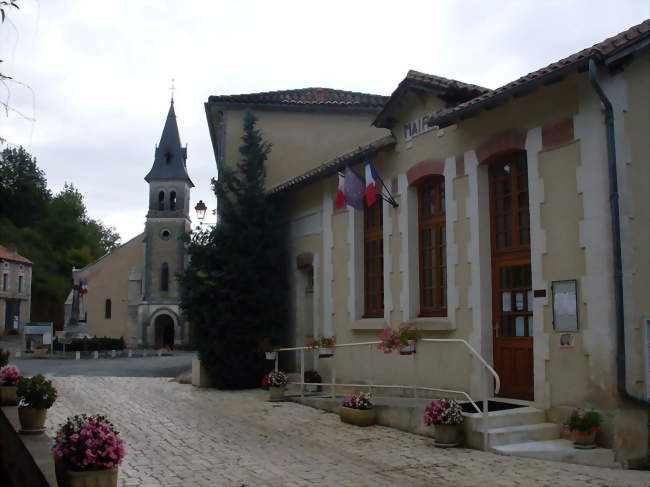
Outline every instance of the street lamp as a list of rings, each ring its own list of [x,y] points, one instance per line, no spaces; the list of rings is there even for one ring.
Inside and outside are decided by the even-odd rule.
[[[207,208],[205,204],[202,200],[199,200],[199,201],[195,207],[197,218],[201,223],[204,218],[205,218],[205,215]]]

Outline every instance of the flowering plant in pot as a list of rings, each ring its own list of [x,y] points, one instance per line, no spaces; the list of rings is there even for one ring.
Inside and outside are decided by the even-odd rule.
[[[435,445],[439,447],[452,447],[458,445],[458,440],[459,426],[463,423],[462,409],[456,400],[444,398],[437,400],[433,400],[430,404],[425,407],[423,418],[425,424],[429,426],[434,425]]]
[[[269,387],[270,395],[270,401],[279,401],[283,400],[285,387],[289,382],[289,376],[285,372],[281,371],[271,370],[267,375],[267,382]]]
[[[317,385],[306,384],[308,383],[322,383],[322,378],[319,373],[315,370],[308,370],[304,372],[305,391],[310,392],[317,392],[321,391],[322,387],[323,386]]]
[[[563,432],[573,432],[574,447],[581,449],[590,449],[596,447],[595,441],[596,435],[600,428],[602,421],[602,416],[596,410],[587,411],[583,408],[578,408],[573,411],[569,418],[567,423],[562,426]]]
[[[117,469],[125,455],[124,444],[113,424],[104,415],[94,415],[88,416],[83,414],[69,417],[60,427],[56,434],[55,443],[52,450],[55,458],[56,466],[56,474],[59,485],[76,486],[117,486]]]
[[[38,374],[32,377],[20,377],[17,386],[17,397],[19,401],[18,413],[22,432],[27,433],[40,433],[44,431],[44,425],[47,411],[53,404],[57,397],[57,390],[53,385],[51,380],[46,379],[42,374]]]
[[[10,365],[5,365],[0,370],[0,405],[17,405],[17,384],[20,377],[20,372],[17,367]]]
[[[400,344],[399,351],[400,355],[410,355],[416,353],[416,342],[422,338],[422,331],[410,324],[406,324],[399,327],[399,334]]]
[[[313,350],[318,350],[319,358],[326,358],[334,356],[334,346],[336,342],[335,337],[322,337],[319,339],[310,341],[305,345],[308,349]]]
[[[274,341],[269,337],[264,337],[260,342],[258,346],[258,353],[264,353],[267,360],[275,360],[277,353],[274,349],[278,348]]]
[[[375,424],[376,420],[376,413],[374,409],[374,405],[371,393],[362,392],[349,396],[343,397],[340,404],[339,413],[341,421],[359,426],[369,426]]]
[[[48,346],[44,344],[36,344],[34,348],[34,358],[42,358],[46,357],[48,350]]]
[[[389,354],[401,347],[401,336],[399,330],[389,327],[385,327],[382,331],[379,336],[380,343],[377,344],[377,348],[382,351],[386,354]]]

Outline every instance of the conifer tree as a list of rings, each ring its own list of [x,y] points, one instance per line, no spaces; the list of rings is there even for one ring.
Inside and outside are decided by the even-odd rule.
[[[271,149],[256,127],[256,118],[250,110],[245,115],[243,142],[239,149],[241,159],[236,168],[222,166],[218,179],[212,181],[218,204],[218,223],[210,232],[194,234],[189,246],[190,263],[181,280],[181,303],[186,317],[193,327],[193,338],[203,365],[211,376],[217,387],[227,389],[258,387],[269,365],[257,351],[258,344],[264,336],[279,340],[286,319],[287,299],[285,245],[276,202],[268,197],[264,188],[266,158]]]

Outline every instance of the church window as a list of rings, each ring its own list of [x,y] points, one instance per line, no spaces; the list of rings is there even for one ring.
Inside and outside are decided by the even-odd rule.
[[[171,154],[168,150],[165,154],[165,160],[168,165],[169,163],[170,165],[172,156]]]
[[[3,276],[3,283],[2,285],[3,291],[6,291],[8,287],[8,279],[9,275],[6,273],[4,273]]]
[[[111,319],[112,311],[112,304],[111,299],[106,299],[105,302],[105,319]]]
[[[164,291],[168,291],[169,289],[169,267],[167,263],[163,263],[161,267],[161,290]]]
[[[21,293],[23,292],[23,276],[18,276],[18,292]]]
[[[163,211],[164,209],[164,203],[165,195],[164,191],[160,191],[158,195],[158,210]]]
[[[163,240],[167,240],[170,238],[171,234],[171,232],[167,229],[163,229],[160,234],[160,238]]]
[[[175,191],[171,191],[170,194],[170,210],[172,210],[172,211],[176,209],[176,193]]]

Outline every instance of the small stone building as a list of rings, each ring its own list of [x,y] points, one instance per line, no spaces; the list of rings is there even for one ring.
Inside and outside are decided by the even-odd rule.
[[[181,318],[178,278],[187,265],[187,255],[182,236],[190,231],[190,189],[194,186],[188,175],[186,164],[187,150],[181,144],[172,100],[159,144],[156,149],[153,166],[144,179],[149,183],[148,211],[143,232],[84,268],[73,270],[74,287],[66,302],[66,328],[75,329],[75,315],[88,334],[97,336],[124,337],[128,347],[188,346],[190,342],[189,325]]]
[[[30,322],[31,299],[32,262],[18,253],[17,248],[13,245],[4,246],[0,244],[0,334],[18,330],[19,323]]]

